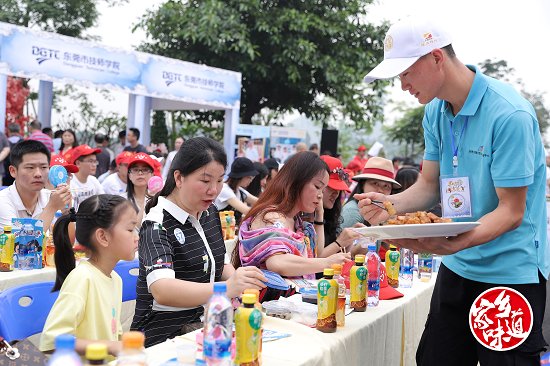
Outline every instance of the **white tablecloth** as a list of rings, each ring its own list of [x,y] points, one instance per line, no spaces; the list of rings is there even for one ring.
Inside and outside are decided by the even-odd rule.
[[[1,292],[9,288],[19,286],[25,284],[37,282],[42,282],[55,281],[56,273],[55,268],[51,267],[45,267],[47,268],[28,270],[15,270],[11,272],[0,272],[0,292]]]
[[[263,344],[263,365],[286,365],[362,365],[399,366],[415,365],[415,352],[422,333],[429,309],[429,304],[435,281],[435,275],[429,283],[423,283],[415,279],[413,289],[399,289],[405,296],[399,299],[383,301],[375,308],[369,308],[363,313],[351,313],[346,318],[346,326],[335,333],[327,334],[291,321],[267,317],[264,328],[293,334],[291,337]],[[194,342],[194,335],[185,335],[147,349],[150,366],[156,366],[176,356],[175,346],[176,342]]]

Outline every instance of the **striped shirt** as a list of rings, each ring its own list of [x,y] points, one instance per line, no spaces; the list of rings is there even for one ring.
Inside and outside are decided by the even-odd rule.
[[[224,265],[225,249],[218,212],[212,204],[208,210],[203,212],[198,220],[164,197],[159,197],[158,204],[150,210],[141,226],[139,244],[139,256],[140,266],[137,284],[137,297],[135,313],[131,329],[144,332],[146,337],[145,346],[148,347],[182,334],[182,326],[190,323],[199,322],[204,310],[202,306],[191,308],[178,308],[157,303],[149,291],[151,284],[160,279],[170,278],[203,283],[220,281]],[[174,294],[174,296],[186,296],[186,294]]]
[[[34,140],[42,142],[48,149],[49,151],[53,153],[54,152],[54,148],[53,141],[51,137],[39,131],[34,131],[28,138],[28,140]]]

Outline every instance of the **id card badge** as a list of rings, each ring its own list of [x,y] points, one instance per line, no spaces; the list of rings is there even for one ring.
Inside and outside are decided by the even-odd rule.
[[[469,177],[465,176],[446,176],[444,177],[440,177],[441,201],[442,213],[442,217],[447,218],[453,218],[472,217],[472,209]]]

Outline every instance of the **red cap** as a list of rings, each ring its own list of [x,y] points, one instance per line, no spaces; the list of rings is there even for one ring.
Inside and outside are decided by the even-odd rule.
[[[72,164],[70,164],[60,155],[52,155],[50,163],[50,167],[52,167],[56,165],[60,165],[64,167],[69,173],[76,173],[80,170],[79,169],[76,165]]]
[[[367,149],[364,145],[360,145],[357,149],[357,151],[366,151]]]
[[[76,147],[72,149],[71,149],[63,155],[64,159],[71,164],[74,164],[77,159],[83,156],[85,156],[95,154],[101,152],[101,149],[97,148],[91,148],[90,146],[86,145],[80,145]]]
[[[347,182],[349,178],[348,174],[344,171],[342,162],[339,159],[326,155],[319,156],[327,165],[329,169],[329,179],[328,186],[334,190],[350,192]]]
[[[380,265],[380,283],[379,300],[388,300],[402,297],[405,296],[394,288],[388,285],[386,269],[384,265]]]
[[[115,159],[116,165],[119,166],[119,165],[124,163],[128,164],[128,162],[135,154],[134,152],[126,151],[122,151]]]
[[[140,162],[147,164],[153,171],[154,175],[156,175],[160,176],[160,169],[161,165],[158,161],[147,154],[142,152],[135,154],[127,159],[126,161],[128,164],[129,169],[133,164]]]

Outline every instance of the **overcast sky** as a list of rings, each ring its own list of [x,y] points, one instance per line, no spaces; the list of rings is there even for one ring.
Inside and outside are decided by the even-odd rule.
[[[376,5],[372,6],[369,15],[369,21],[378,22],[384,19],[393,22],[408,15],[420,14],[426,17],[438,17],[441,23],[446,24],[453,37],[453,45],[459,59],[466,63],[476,64],[488,58],[501,59],[506,60],[510,66],[516,69],[515,77],[523,79],[526,89],[531,92],[538,91],[546,92],[546,105],[550,106],[550,78],[548,74],[548,65],[550,61],[550,48],[547,43],[550,33],[550,0],[525,0],[521,1],[505,0],[462,0],[458,1],[436,0],[382,0]],[[109,8],[101,1],[99,8],[101,15],[97,27],[91,30],[91,34],[100,36],[103,44],[129,49],[135,48],[146,37],[142,31],[132,33],[131,29],[143,13],[148,9],[156,7],[164,1],[158,0],[130,0],[127,4]],[[128,97],[121,93],[112,104],[102,104],[102,109],[111,109],[125,115],[127,111],[126,104],[120,102]],[[393,94],[395,99],[404,100],[415,106],[417,101],[406,93],[397,91]]]

